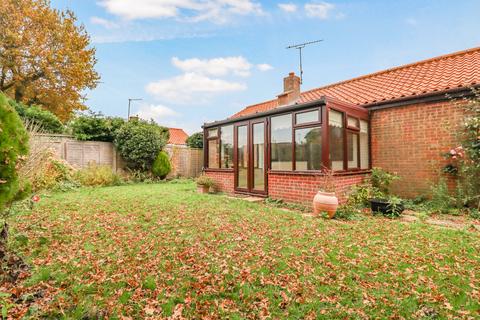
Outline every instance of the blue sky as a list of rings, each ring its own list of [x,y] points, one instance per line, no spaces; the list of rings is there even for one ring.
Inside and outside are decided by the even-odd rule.
[[[320,39],[325,41],[311,46],[304,50],[304,80],[302,91],[399,65],[480,45],[480,0],[387,1],[301,1],[204,0],[52,0],[53,7],[73,10],[92,38],[92,44],[96,47],[98,62],[96,68],[102,78],[98,88],[87,93],[89,109],[111,115],[126,117],[128,98],[144,98],[132,104],[132,113],[147,118],[154,118],[159,124],[183,128],[189,133],[199,131],[203,122],[224,119],[248,105],[271,99],[282,91],[282,78],[291,71],[298,72],[298,52],[284,49],[289,44]]]

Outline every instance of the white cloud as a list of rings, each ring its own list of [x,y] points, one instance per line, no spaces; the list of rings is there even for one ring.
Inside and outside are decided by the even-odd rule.
[[[180,114],[173,110],[165,106],[161,105],[143,105],[138,111],[137,113],[140,118],[147,120],[154,119],[157,123],[161,123],[165,121],[166,118],[175,117],[181,116],[180,115]]]
[[[116,23],[109,20],[94,16],[93,15],[90,19],[90,22],[93,24],[102,26],[107,29],[114,29],[119,27],[120,26]]]
[[[217,76],[225,76],[231,74],[244,77],[249,76],[252,65],[242,56],[235,57],[224,57],[209,59],[200,59],[196,58],[181,60],[176,57],[172,57],[172,64],[179,69],[185,72],[193,72],[197,74]]]
[[[292,3],[282,3],[278,4],[278,6],[282,11],[290,13],[296,12],[298,8],[297,5],[296,5]]]
[[[317,3],[308,3],[304,6],[306,13],[308,17],[317,18],[324,20],[328,19],[330,15],[330,13],[335,7],[335,5],[327,2],[319,2]]]
[[[273,69],[274,68],[270,65],[265,63],[261,64],[258,64],[257,67],[260,71],[268,71]]]
[[[178,18],[196,22],[208,20],[218,23],[223,23],[228,21],[229,16],[234,15],[263,14],[263,12],[260,4],[249,0],[102,0],[98,3],[110,13],[129,20],[142,19],[147,19]]]
[[[164,79],[150,83],[146,87],[146,91],[154,96],[159,100],[170,101],[173,103],[189,103],[193,102],[198,103],[206,102],[211,96],[228,92],[242,91],[246,89],[246,85],[242,83],[227,81],[228,80],[210,78],[204,75],[191,72],[190,72],[168,79]]]

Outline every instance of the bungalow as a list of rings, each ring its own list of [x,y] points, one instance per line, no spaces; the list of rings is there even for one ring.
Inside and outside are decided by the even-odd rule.
[[[464,118],[463,108],[452,102],[451,97],[461,97],[471,93],[471,88],[480,86],[480,47],[478,47],[374,73],[307,91],[300,92],[300,79],[292,72],[284,80],[284,91],[272,100],[249,106],[225,120],[204,124],[204,152],[205,174],[214,179],[223,192],[266,196],[291,202],[310,203],[321,185],[323,166],[333,169],[337,195],[341,201],[345,200],[350,187],[363,181],[373,167],[379,167],[398,173],[402,179],[393,186],[394,192],[405,197],[428,193],[430,183],[437,179],[445,161],[441,155],[455,145],[459,126]]]

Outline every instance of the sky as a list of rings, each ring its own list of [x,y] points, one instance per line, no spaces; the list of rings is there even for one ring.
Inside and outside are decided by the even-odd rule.
[[[127,117],[128,98],[141,98],[141,101],[133,101],[131,113],[166,126],[183,128],[189,134],[200,131],[203,123],[227,118],[246,106],[275,98],[283,89],[283,78],[291,71],[298,73],[298,50],[285,48],[289,45],[321,39],[320,43],[313,44],[304,49],[303,56],[304,77],[302,91],[345,80],[387,68],[465,49],[480,46],[480,1],[474,0],[332,1],[182,0],[52,0],[53,8],[73,10],[91,37],[98,61],[96,67],[102,81],[94,90],[86,92],[86,105],[92,110],[110,116]]]

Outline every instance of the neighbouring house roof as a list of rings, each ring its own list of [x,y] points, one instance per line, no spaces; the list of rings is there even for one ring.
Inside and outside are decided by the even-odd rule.
[[[183,129],[177,128],[169,128],[170,137],[168,141],[168,144],[185,145],[188,137],[188,135]]]
[[[385,103],[402,98],[417,97],[428,94],[447,91],[453,89],[475,86],[480,84],[480,47],[474,48],[445,55],[381,71],[307,91],[301,93],[298,104],[319,100],[323,96],[333,97],[340,100],[367,107],[374,104]],[[234,118],[267,111],[278,107],[276,99],[249,106],[232,116]]]

